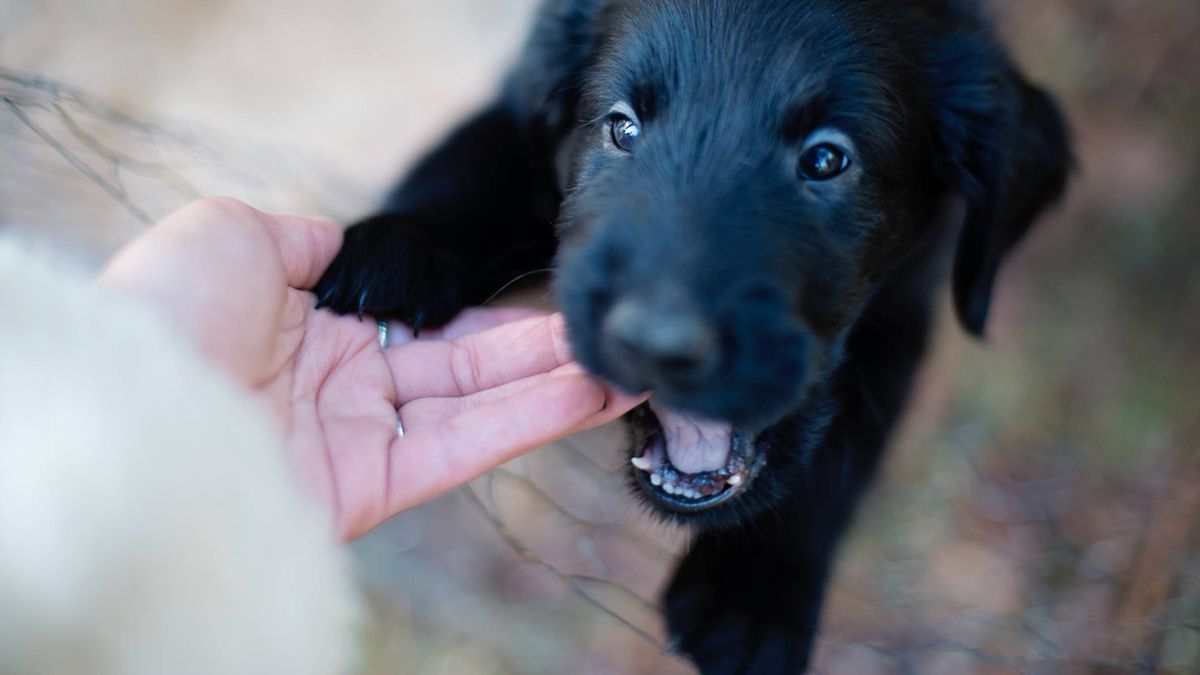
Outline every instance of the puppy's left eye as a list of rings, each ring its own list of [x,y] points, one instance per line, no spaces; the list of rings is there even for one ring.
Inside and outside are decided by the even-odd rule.
[[[820,143],[805,150],[800,157],[798,171],[804,179],[812,181],[823,181],[833,178],[842,173],[850,166],[850,161],[846,152],[836,145],[829,143]]]
[[[620,149],[625,152],[631,152],[637,141],[640,135],[640,128],[636,122],[626,116],[619,114],[614,114],[610,120],[610,132],[613,143]]]

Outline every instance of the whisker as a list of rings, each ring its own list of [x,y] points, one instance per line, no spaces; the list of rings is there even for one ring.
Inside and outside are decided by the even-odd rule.
[[[859,366],[849,361],[845,364],[847,377],[844,381],[852,387],[864,404],[879,432],[885,432],[887,417],[874,394],[869,387],[865,376]]]
[[[553,272],[554,268],[547,267],[528,271],[521,274],[504,284],[484,301],[479,306],[487,306],[505,291],[515,284],[533,275]]]

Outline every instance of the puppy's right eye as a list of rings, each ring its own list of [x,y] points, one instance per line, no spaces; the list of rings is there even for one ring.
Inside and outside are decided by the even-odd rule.
[[[640,127],[632,120],[624,115],[614,114],[610,119],[610,132],[612,141],[616,147],[625,152],[631,152],[637,141],[640,135]]]
[[[830,143],[821,143],[808,149],[801,155],[799,165],[799,172],[805,180],[814,181],[825,181],[843,173],[851,164],[847,153],[837,146]]]

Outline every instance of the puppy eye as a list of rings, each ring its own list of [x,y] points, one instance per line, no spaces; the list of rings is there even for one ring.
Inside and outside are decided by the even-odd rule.
[[[812,181],[821,181],[828,180],[844,172],[850,165],[850,161],[845,151],[835,145],[828,143],[820,143],[804,151],[799,160],[799,172],[802,178]]]
[[[631,152],[637,141],[640,135],[640,127],[632,120],[624,115],[614,114],[610,120],[610,132],[613,143],[620,149],[625,152]]]

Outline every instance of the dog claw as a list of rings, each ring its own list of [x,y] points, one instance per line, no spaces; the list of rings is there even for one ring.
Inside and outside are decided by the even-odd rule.
[[[422,329],[424,324],[425,314],[423,308],[418,307],[412,314],[412,327],[414,339],[419,337],[420,332]]]
[[[365,308],[368,291],[364,289],[359,295],[357,309],[357,315],[360,322],[364,316],[364,308]]]
[[[316,308],[320,309],[328,306],[332,297],[337,293],[341,286],[340,282],[334,282],[324,287],[316,296]]]

